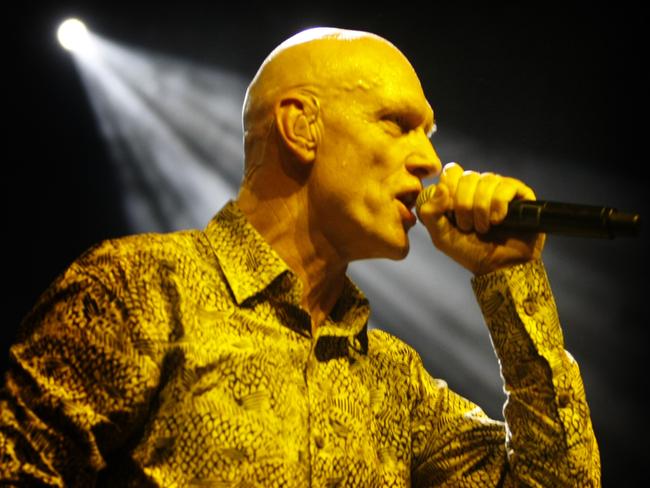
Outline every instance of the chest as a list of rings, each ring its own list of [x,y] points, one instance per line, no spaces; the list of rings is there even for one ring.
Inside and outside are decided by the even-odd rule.
[[[286,328],[278,328],[266,317],[237,313],[226,317],[208,333],[199,333],[185,338],[167,353],[161,371],[161,388],[154,403],[155,408],[134,457],[147,475],[161,484],[208,484],[245,481],[265,486],[378,486],[407,484],[410,465],[410,420],[408,402],[408,374],[401,365],[393,363],[383,355],[362,354],[353,338],[323,334],[314,338],[302,336]]]

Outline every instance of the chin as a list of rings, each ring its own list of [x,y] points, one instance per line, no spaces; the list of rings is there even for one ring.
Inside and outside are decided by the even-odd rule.
[[[406,246],[405,246],[398,250],[398,254],[394,257],[389,258],[391,259],[396,260],[402,260],[406,258],[409,252],[410,248],[410,247],[407,242]]]
[[[386,247],[385,252],[381,257],[393,260],[402,260],[406,258],[410,250],[410,246],[408,238],[405,235],[405,239],[401,242],[397,243],[390,243],[390,246]]]
[[[389,233],[382,234],[377,233],[373,235],[367,240],[365,240],[365,245],[357,247],[354,256],[351,260],[380,259],[402,260],[408,255],[410,248],[409,238],[405,231]],[[360,243],[361,238],[356,243]]]
[[[372,248],[366,247],[364,251],[360,253],[354,253],[357,255],[349,261],[354,261],[372,259],[388,259],[397,261],[402,260],[408,255],[410,247],[408,241],[404,243],[389,243],[384,241],[381,246],[376,245]]]

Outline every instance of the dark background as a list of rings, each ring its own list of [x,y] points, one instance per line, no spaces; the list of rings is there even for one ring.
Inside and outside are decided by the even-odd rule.
[[[225,67],[250,78],[271,49],[290,35],[310,26],[325,25],[372,31],[392,41],[408,56],[420,76],[441,128],[451,128],[491,147],[501,147],[567,161],[580,171],[602,174],[611,184],[610,200],[584,203],[636,205],[633,209],[647,215],[645,157],[647,118],[647,51],[642,43],[648,15],[623,7],[520,5],[495,4],[481,8],[430,2],[419,9],[415,3],[394,3],[389,7],[284,7],[249,4],[226,8],[215,3],[189,2],[131,6],[94,2],[64,3],[25,7],[10,22],[10,41],[4,50],[8,57],[5,124],[5,161],[3,234],[5,267],[3,302],[5,321],[2,333],[2,370],[6,363],[6,350],[21,319],[52,279],[92,243],[129,232],[120,204],[120,191],[82,85],[69,54],[59,47],[55,35],[59,22],[69,16],[79,16],[98,34],[113,40],[210,65]],[[633,411],[642,411],[642,397],[647,385],[645,359],[647,340],[643,282],[647,265],[645,232],[640,240],[590,245],[580,241],[564,241],[561,245],[575,253],[590,256],[623,270],[616,278],[631,298],[625,302],[629,323],[620,323],[620,341],[629,341],[629,354],[609,358],[607,344],[594,344],[594,352],[607,366],[607,381],[626,387],[626,398],[611,398],[611,402],[635,402]],[[600,436],[605,486],[625,486],[621,480],[642,479],[642,463],[648,460],[645,419],[640,416],[616,421],[630,434],[626,449],[612,449]],[[606,418],[595,422],[597,434],[606,431]],[[455,159],[453,155],[440,154],[444,162]]]

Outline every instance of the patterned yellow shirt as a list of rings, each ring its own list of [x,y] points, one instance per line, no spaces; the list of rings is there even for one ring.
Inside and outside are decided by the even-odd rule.
[[[507,424],[489,419],[477,406],[449,390],[444,381],[430,377],[414,349],[384,331],[367,329],[369,307],[366,299],[350,280],[326,321],[312,337],[310,318],[299,306],[302,289],[299,280],[242,215],[235,202],[229,202],[202,231],[139,235],[105,242],[84,253],[45,293],[25,321],[11,352],[12,362],[0,400],[0,481],[24,485],[38,482],[55,486],[197,486],[201,487],[460,486],[600,486],[599,456],[578,367],[564,348],[560,327],[542,263],[536,262],[477,278],[473,283],[499,357],[508,397],[505,412]]]

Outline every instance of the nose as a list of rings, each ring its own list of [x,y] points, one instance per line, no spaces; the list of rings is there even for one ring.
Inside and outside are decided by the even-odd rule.
[[[409,172],[417,177],[421,180],[438,175],[441,171],[442,165],[440,160],[430,140],[422,130],[417,135],[416,148],[407,158],[406,163],[406,167]]]

